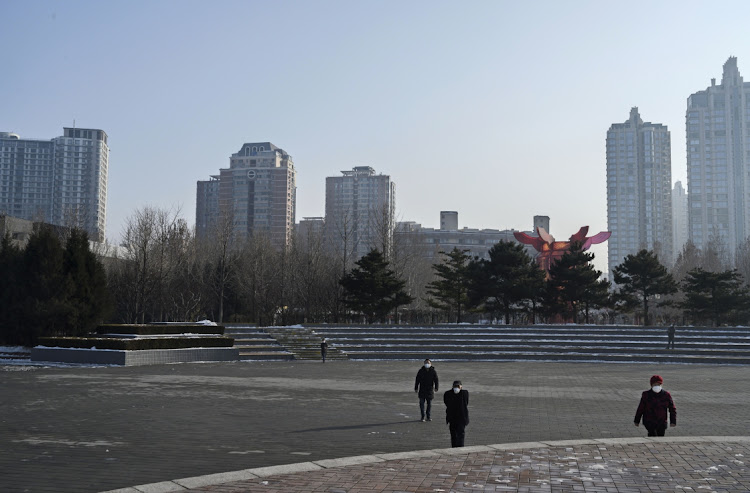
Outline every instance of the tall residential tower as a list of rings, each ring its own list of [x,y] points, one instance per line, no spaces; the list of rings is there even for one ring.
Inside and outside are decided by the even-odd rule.
[[[666,126],[642,121],[636,107],[630,111],[630,118],[624,123],[612,125],[607,133],[606,145],[607,159],[607,186],[608,228],[612,233],[608,243],[608,262],[610,278],[615,266],[619,265],[627,255],[636,253],[643,248],[654,250],[664,264],[672,263],[672,241],[671,160],[670,133]]]
[[[294,230],[296,206],[296,173],[291,156],[282,149],[268,142],[244,144],[239,151],[231,156],[229,168],[220,169],[219,175],[212,176],[210,180],[197,182],[196,213],[196,234],[202,237],[212,238],[218,234],[231,233],[234,239],[239,240],[260,234],[266,235],[273,246],[280,249],[289,245]]]
[[[723,66],[723,76],[719,86],[713,78],[711,86],[690,96],[687,101],[686,117],[689,237],[696,246],[704,248],[713,237],[721,240],[731,254],[750,234],[750,158],[747,154],[750,150],[750,83],[744,83],[737,66],[737,59],[731,56]]]
[[[394,226],[395,202],[395,185],[388,175],[376,174],[374,168],[367,166],[358,166],[349,171],[342,171],[342,177],[326,177],[325,228],[327,239],[334,251],[341,252],[349,259],[356,260],[369,252],[372,248],[376,248],[388,254],[392,243],[392,233]]]
[[[688,206],[687,193],[682,185],[681,181],[676,181],[672,193],[673,225],[673,259],[675,262],[688,240]]]
[[[50,140],[23,139],[15,133],[0,132],[0,213],[27,220],[42,221],[66,227],[78,227],[87,231],[92,241],[104,241],[106,224],[106,211],[109,151],[106,132],[97,129],[64,128],[64,135]]]

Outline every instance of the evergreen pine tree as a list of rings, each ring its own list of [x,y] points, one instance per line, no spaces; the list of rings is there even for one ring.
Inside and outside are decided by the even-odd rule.
[[[63,271],[63,249],[57,236],[51,227],[40,225],[31,235],[23,253],[22,272],[22,282],[18,283],[22,294],[21,327],[24,345],[35,345],[39,336],[60,335],[64,333],[65,321],[69,317],[70,308],[67,304],[67,299],[70,292],[70,284]]]
[[[110,299],[108,295],[106,275],[102,264],[90,249],[87,232],[75,228],[67,239],[63,259],[63,269],[71,290],[67,302],[69,309],[65,327],[63,331],[66,335],[75,336],[85,335],[96,328],[110,308]]]
[[[716,327],[734,315],[745,312],[750,306],[750,294],[747,287],[743,285],[742,276],[735,270],[728,270],[721,272],[710,272],[697,268],[689,272],[683,283],[683,290],[685,294],[685,300],[680,304],[681,308],[688,310],[696,320],[711,320]]]
[[[579,243],[572,243],[569,251],[554,262],[550,268],[548,285],[549,295],[548,299],[552,301],[557,312],[572,318],[573,323],[578,323],[579,313],[583,310],[588,322],[588,309],[593,306],[601,306],[606,303],[601,289],[605,286],[599,279],[602,273],[595,269],[591,261],[595,258],[593,253],[583,251]]]
[[[620,286],[618,296],[624,303],[625,309],[630,309],[641,305],[644,315],[643,320],[644,326],[649,324],[649,301],[658,295],[668,295],[677,292],[677,286],[672,277],[667,270],[659,261],[653,251],[643,249],[635,255],[627,255],[621,264],[614,268],[614,282]]]
[[[522,245],[514,242],[499,241],[488,251],[489,259],[476,260],[471,262],[469,266],[471,281],[469,293],[470,301],[476,306],[482,306],[493,315],[502,313],[506,324],[510,324],[512,313],[528,302],[537,297],[539,290],[535,288],[544,281],[544,274],[533,259],[528,254]]]
[[[19,248],[14,245],[9,234],[5,234],[0,242],[0,297],[0,344],[19,345],[25,342],[21,333],[21,314],[20,305],[22,300],[19,290],[19,284],[22,280],[20,273],[22,254]]]
[[[357,266],[340,280],[340,284],[345,288],[346,292],[345,304],[353,310],[364,314],[369,324],[377,320],[384,322],[388,313],[400,306],[411,303],[414,299],[404,291],[405,281],[398,279],[379,250],[373,249],[356,263]]]
[[[468,267],[469,258],[467,254],[468,250],[461,250],[455,248],[449,252],[441,252],[444,257],[442,262],[432,266],[438,279],[427,285],[427,292],[433,298],[426,300],[430,306],[444,311],[450,315],[454,314],[456,318],[456,323],[461,323],[463,313],[468,302],[468,290],[469,286]]]

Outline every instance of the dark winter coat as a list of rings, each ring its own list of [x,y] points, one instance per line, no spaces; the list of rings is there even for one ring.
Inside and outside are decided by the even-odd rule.
[[[415,391],[418,391],[418,396],[421,398],[434,399],[434,391],[438,391],[439,383],[437,372],[433,366],[428,369],[423,367],[417,373],[415,384]]]
[[[469,395],[468,391],[462,389],[459,393],[455,393],[452,389],[444,393],[444,402],[446,406],[446,423],[453,424],[460,424],[469,425],[469,410],[468,412]]]
[[[671,424],[676,425],[676,408],[669,392],[663,389],[657,393],[652,390],[648,390],[643,392],[634,420],[634,424],[639,424],[642,417],[644,423],[658,425],[667,423],[667,412],[669,411]]]

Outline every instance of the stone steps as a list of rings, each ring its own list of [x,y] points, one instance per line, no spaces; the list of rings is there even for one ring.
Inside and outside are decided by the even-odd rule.
[[[30,361],[31,353],[30,348],[21,348],[15,349],[11,350],[7,349],[0,350],[0,363],[5,360],[6,361]]]
[[[240,360],[254,361],[285,360],[294,360],[294,355],[282,346],[269,334],[262,329],[256,327],[239,325],[232,325],[230,326],[225,326],[225,335],[234,338],[234,347],[239,350],[239,356]]]
[[[352,360],[421,360],[426,357],[443,360],[466,361],[476,360],[491,361],[536,360],[549,361],[669,362],[683,363],[750,364],[750,328],[718,328],[678,327],[676,333],[676,349],[667,350],[666,327],[605,326],[577,326],[569,325],[520,327],[516,326],[462,326],[388,327],[384,326],[350,327],[317,326],[312,328],[332,344],[347,353]]]
[[[303,360],[321,360],[320,345],[325,336],[318,334],[314,329],[297,326],[291,327],[266,327],[265,330],[290,352],[294,354],[294,359]],[[348,355],[329,340],[329,343],[326,360],[348,360]]]

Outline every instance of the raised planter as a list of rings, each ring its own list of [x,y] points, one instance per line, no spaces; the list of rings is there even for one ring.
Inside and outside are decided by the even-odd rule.
[[[67,348],[37,346],[31,350],[31,361],[64,363],[114,365],[129,366],[206,361],[239,361],[239,351],[231,347],[142,350],[119,350],[97,349]]]
[[[122,325],[104,325],[99,327],[95,333],[88,337],[52,337],[40,339],[40,344],[31,350],[31,361],[42,362],[117,365],[127,366],[206,361],[239,361],[239,350],[233,347],[234,339],[223,336],[224,326],[178,323],[173,324]]]

